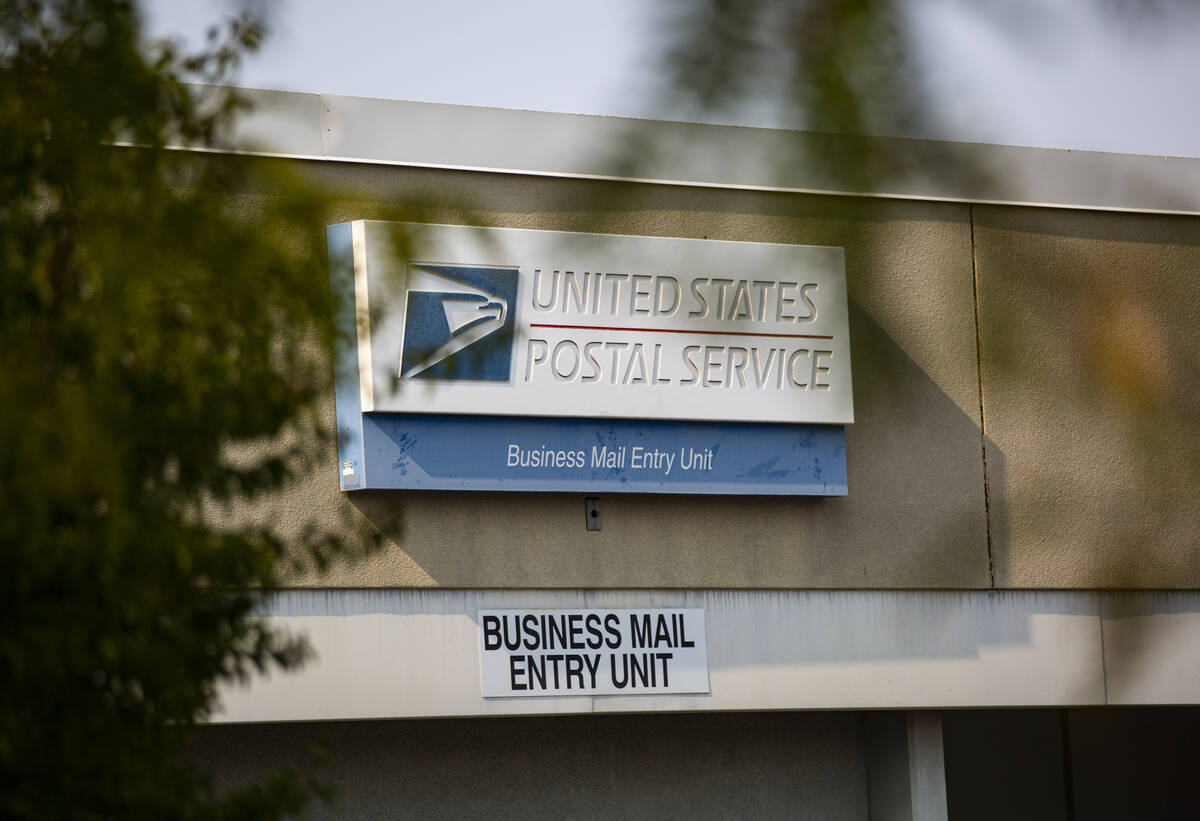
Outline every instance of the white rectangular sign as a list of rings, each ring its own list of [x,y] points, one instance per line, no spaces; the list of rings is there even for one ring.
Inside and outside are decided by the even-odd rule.
[[[486,697],[692,693],[709,693],[704,609],[660,609],[644,610],[584,609],[580,610],[480,610],[478,614],[482,695]]]
[[[351,223],[361,410],[443,413],[844,424],[853,421],[847,305],[843,250],[827,247],[436,225],[359,222]]]

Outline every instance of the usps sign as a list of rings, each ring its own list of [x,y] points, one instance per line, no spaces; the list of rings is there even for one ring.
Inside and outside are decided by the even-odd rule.
[[[331,279],[339,296],[341,338],[335,363],[341,489],[407,489],[826,495],[847,494],[844,424],[853,421],[851,364],[842,248],[361,221],[328,227]]]
[[[350,224],[361,407],[364,412],[408,412],[844,424],[854,421],[843,256],[840,248],[452,226],[356,222]]]
[[[681,609],[480,610],[478,614],[482,692],[484,697],[693,693],[709,693],[704,614],[704,609],[685,608]]]

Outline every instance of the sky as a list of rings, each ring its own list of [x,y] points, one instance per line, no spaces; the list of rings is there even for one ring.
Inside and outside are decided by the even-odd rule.
[[[279,0],[268,5],[272,29],[264,48],[243,67],[237,83],[248,87],[520,109],[647,118],[671,117],[660,96],[655,61],[664,38],[655,5],[648,0],[511,0],[501,3],[478,0],[342,0],[336,5],[318,0]],[[908,28],[918,48],[924,84],[940,117],[905,136],[1139,154],[1200,157],[1200,112],[1195,102],[1200,83],[1200,14],[1164,23],[1146,15],[1099,15],[1096,8],[1121,6],[1122,0],[907,0]],[[148,32],[154,37],[175,36],[199,44],[208,25],[237,9],[239,0],[145,0]],[[775,127],[782,124],[766,108],[749,106],[728,124]]]

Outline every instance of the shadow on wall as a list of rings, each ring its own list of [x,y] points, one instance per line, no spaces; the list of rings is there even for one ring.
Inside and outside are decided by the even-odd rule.
[[[317,163],[316,175],[357,186],[357,201],[344,200],[337,218],[385,216],[530,228],[588,230],[846,246],[857,422],[848,428],[848,499],[604,497],[602,532],[586,534],[578,496],[436,493],[352,495],[352,506],[434,583],[453,586],[987,587],[989,582],[974,329],[971,222],[978,255],[992,558],[999,587],[1194,587],[1200,584],[1200,554],[1191,548],[1200,522],[1189,497],[1200,476],[1200,441],[1190,434],[1200,414],[1189,376],[1200,362],[1192,318],[1200,313],[1200,283],[1184,275],[1197,267],[1197,222],[1190,218],[868,200],[531,178],[432,170],[332,168]],[[409,584],[377,563],[337,570],[325,583],[379,586]],[[395,201],[418,201],[427,190],[450,191],[462,206],[399,214]],[[324,504],[330,504],[329,480],[322,477]]]
[[[1051,631],[1063,628],[1057,616],[1082,617],[1091,623],[1080,633],[1099,647],[1100,597],[1021,591],[930,591],[914,596],[908,591],[669,591],[596,590],[592,591],[410,589],[406,590],[290,590],[272,596],[268,612],[272,617],[337,619],[371,615],[410,617],[440,616],[477,621],[473,615],[478,609],[683,608],[705,608],[707,646],[715,666],[722,668],[776,666],[800,667],[828,662],[978,658],[989,650],[1032,646],[1035,621],[1047,616]],[[461,623],[429,621],[421,631],[444,631],[447,646],[461,641]],[[1197,598],[1169,605],[1179,612],[1197,612]],[[1143,613],[1141,599],[1128,605]]]
[[[988,579],[979,428],[858,304],[850,304],[856,423],[847,428],[848,498],[608,495],[603,498],[603,530],[586,533],[579,495],[360,492],[348,495],[350,503],[442,586],[471,587],[987,587]]]

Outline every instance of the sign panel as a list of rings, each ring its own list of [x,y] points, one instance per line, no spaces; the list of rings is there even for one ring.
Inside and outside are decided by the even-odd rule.
[[[829,422],[851,418],[850,376],[841,249],[368,222],[333,225],[328,230],[332,285],[344,298],[337,321],[344,334],[335,361],[340,487],[344,490],[393,489],[814,495],[846,495],[845,429]]]
[[[342,489],[510,490],[557,492],[618,492],[816,495],[845,495],[847,491],[844,430],[839,426],[811,425],[688,423],[630,420],[554,419],[377,413],[360,415],[356,425],[346,424],[341,435],[343,460],[340,478]],[[361,451],[351,446],[360,435],[364,445]]]
[[[709,693],[709,685],[703,609],[583,609],[579,610],[480,610],[478,614],[482,695],[488,697]]]
[[[360,411],[841,424],[853,422],[849,341],[843,255],[841,248],[454,226],[357,222],[349,223]]]

